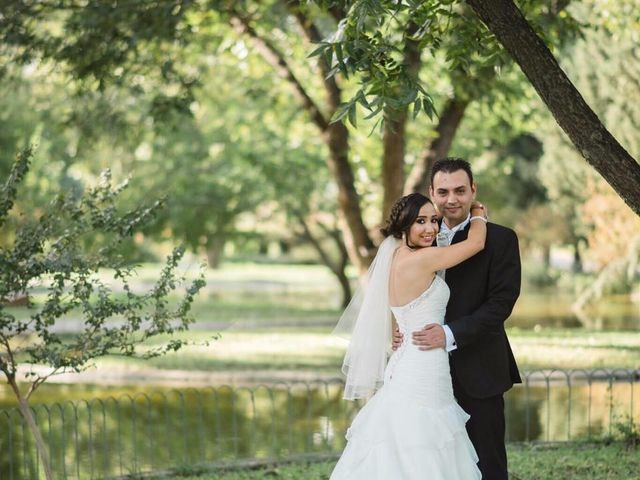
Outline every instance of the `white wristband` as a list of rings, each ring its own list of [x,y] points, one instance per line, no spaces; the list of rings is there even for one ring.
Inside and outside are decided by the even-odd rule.
[[[484,221],[486,224],[487,220],[485,217],[479,216],[472,216],[471,218],[470,216],[470,221],[475,220],[473,219],[478,219]]]

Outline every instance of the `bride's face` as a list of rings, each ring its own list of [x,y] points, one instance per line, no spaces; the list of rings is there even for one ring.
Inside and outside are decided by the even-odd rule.
[[[414,222],[411,226],[408,233],[408,244],[412,247],[422,248],[432,246],[433,243],[439,230],[438,219],[435,209],[431,203],[427,203],[422,206]]]

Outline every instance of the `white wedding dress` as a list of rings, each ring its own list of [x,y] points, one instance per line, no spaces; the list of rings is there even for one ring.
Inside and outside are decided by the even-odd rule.
[[[411,341],[411,332],[423,328],[425,323],[438,322],[442,325],[449,296],[449,289],[444,280],[437,275],[429,288],[418,297],[404,306],[391,308],[405,340],[400,348],[393,353],[386,366],[384,384],[369,400],[356,416],[346,434],[348,443],[331,476],[330,480],[474,480],[482,478],[477,465],[478,457],[465,429],[465,424],[469,417],[456,402],[453,393],[447,352],[442,349],[421,351]]]

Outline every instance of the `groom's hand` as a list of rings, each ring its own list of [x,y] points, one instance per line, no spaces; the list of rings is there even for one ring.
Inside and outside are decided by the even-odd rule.
[[[413,343],[418,346],[419,350],[429,350],[439,348],[445,348],[446,344],[446,339],[444,330],[440,324],[429,324],[420,330],[412,333]]]
[[[393,331],[392,340],[392,348],[394,351],[398,349],[401,345],[403,341],[403,335],[399,330],[398,326],[396,325]]]

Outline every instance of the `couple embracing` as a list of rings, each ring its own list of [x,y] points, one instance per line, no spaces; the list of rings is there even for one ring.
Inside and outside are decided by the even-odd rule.
[[[431,175],[430,198],[417,193],[400,198],[395,204],[383,232],[385,237],[370,268],[366,287],[346,309],[337,328],[352,331],[343,367],[346,378],[344,399],[369,398],[347,431],[347,445],[331,476],[331,480],[503,480],[508,478],[505,444],[504,393],[521,380],[504,328],[520,291],[520,261],[517,237],[511,229],[487,222],[486,209],[475,200],[476,188],[469,163],[461,159],[449,158],[434,163]],[[391,344],[394,353],[387,357]]]

